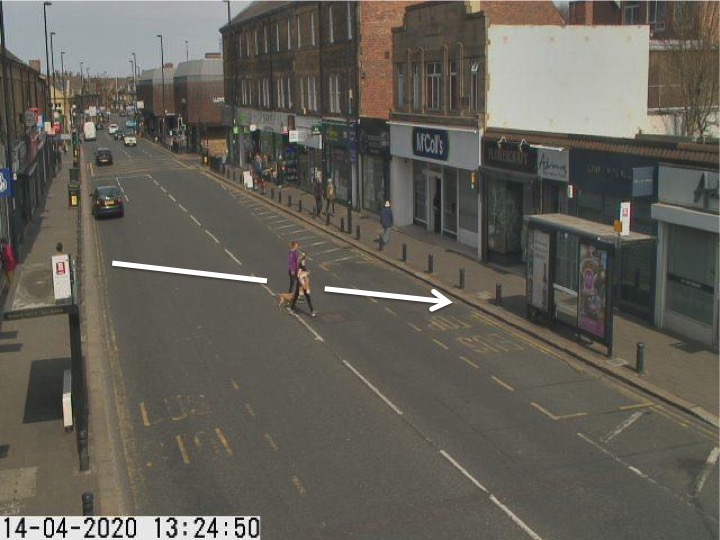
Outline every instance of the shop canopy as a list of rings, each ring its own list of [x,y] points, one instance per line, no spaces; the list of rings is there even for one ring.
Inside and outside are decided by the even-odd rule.
[[[525,216],[525,220],[536,227],[548,230],[572,233],[586,239],[598,241],[616,246],[619,239],[620,245],[641,242],[656,242],[655,237],[631,231],[628,235],[619,235],[611,225],[604,224],[573,216],[562,214],[540,214],[536,215]]]

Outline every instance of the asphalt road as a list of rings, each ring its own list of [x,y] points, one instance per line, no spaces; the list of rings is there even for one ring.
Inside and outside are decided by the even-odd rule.
[[[137,148],[126,149],[100,131],[96,145],[112,147],[116,164],[90,171],[93,185],[119,184],[127,197],[125,218],[96,222],[104,300],[111,334],[107,353],[116,384],[107,398],[116,400],[125,463],[137,515],[261,515],[264,538],[371,538],[375,539],[500,538],[507,539],[718,538],[717,433],[605,378],[457,303],[431,314],[427,304],[380,300],[323,293],[324,285],[429,296],[428,287],[307,225],[249,193],[240,191],[140,139]],[[274,293],[287,291],[287,252],[290,239],[298,239],[310,258],[316,318],[310,318],[306,304],[294,316],[277,309]],[[265,277],[268,286],[112,267],[112,260]]]

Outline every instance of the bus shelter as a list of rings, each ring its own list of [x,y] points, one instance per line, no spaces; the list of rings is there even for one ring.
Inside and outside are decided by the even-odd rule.
[[[583,335],[606,346],[609,358],[613,355],[613,316],[615,304],[615,287],[619,282],[616,265],[623,247],[646,242],[655,243],[655,237],[633,232],[623,234],[616,232],[612,226],[562,214],[525,215],[525,224],[527,233],[526,300],[528,318],[547,317],[553,327],[558,321],[572,326],[579,335]]]

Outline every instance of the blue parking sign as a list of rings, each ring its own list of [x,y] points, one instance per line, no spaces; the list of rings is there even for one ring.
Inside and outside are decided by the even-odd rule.
[[[0,198],[8,198],[12,196],[12,175],[10,169],[4,168],[0,170]]]

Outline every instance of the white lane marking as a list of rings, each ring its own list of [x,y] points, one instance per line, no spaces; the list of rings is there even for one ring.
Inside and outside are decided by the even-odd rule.
[[[232,253],[227,249],[225,249],[225,251],[231,259],[239,265],[242,266],[242,262],[235,257],[233,253]]]
[[[720,448],[714,447],[707,459],[702,471],[695,481],[690,495],[695,498],[699,495],[707,478],[715,465],[718,461],[718,457],[720,456]]]
[[[215,243],[219,244],[220,242],[209,230],[205,229],[206,234],[210,236],[215,242]]]
[[[327,265],[336,263],[348,260],[357,258],[356,254],[351,256],[345,257],[338,259],[327,261],[326,260],[323,264]]]
[[[308,247],[312,247],[325,244],[328,242],[326,241],[319,241],[321,242],[316,242],[312,244],[309,244]]]
[[[159,182],[155,179],[153,179],[153,183],[157,186],[160,186]]]
[[[489,493],[487,489],[478,481],[465,469],[444,450],[440,450],[440,454],[447,460],[465,476],[475,485],[485,493]]]
[[[201,226],[201,223],[192,215],[190,215],[190,218],[199,226]]]
[[[186,213],[189,211],[183,206],[184,205],[179,204],[178,203],[179,208]]]
[[[313,253],[316,256],[323,254],[333,252],[338,251],[342,248],[333,248],[331,249]]]
[[[315,235],[310,235],[312,236],[305,236],[307,237],[299,236],[294,239],[299,242],[303,242],[304,241],[315,237]],[[302,230],[304,229],[299,229]]]
[[[275,294],[268,286],[264,285],[261,286],[270,294],[270,295],[274,297],[275,295]]]
[[[299,322],[305,326],[307,330],[311,332],[314,336],[316,341],[324,342],[324,340],[320,334],[305,321],[296,313],[291,313]],[[267,289],[273,295],[274,295],[273,290]]]
[[[260,216],[271,214],[274,214],[274,212],[266,211],[268,212],[261,212],[254,214]],[[250,208],[253,208],[253,206],[250,206]]]
[[[610,432],[600,439],[600,442],[607,443],[626,429],[630,426],[642,416],[647,411],[638,411],[633,414],[616,427],[612,432]]]
[[[482,491],[488,495],[490,500],[498,507],[515,523],[522,529],[525,534],[534,540],[542,540],[542,538],[536,533],[505,505],[501,502],[491,493],[463,467],[444,450],[440,450],[440,454],[476,486]]]
[[[116,178],[116,181],[122,192],[126,200],[126,202],[129,202],[129,198],[126,193],[124,188],[121,183],[119,178]]]
[[[161,191],[162,191],[166,194],[168,193],[166,189],[167,188],[165,188],[162,186],[160,186]]]
[[[282,226],[276,228],[276,230],[279,230],[288,228],[293,227],[297,227],[297,225],[295,224],[291,224]],[[296,232],[304,229],[296,229],[296,231],[288,231],[291,232]]]
[[[343,359],[343,363],[373,391],[377,395],[391,408],[399,415],[403,415],[402,411],[396,406],[381,392],[360,373],[348,362]]]
[[[174,202],[178,202],[177,201],[173,196],[169,194],[170,195],[168,195],[170,199]]]
[[[464,356],[460,356],[459,358],[470,365],[471,366],[476,369],[479,369],[479,366],[465,357]]]

